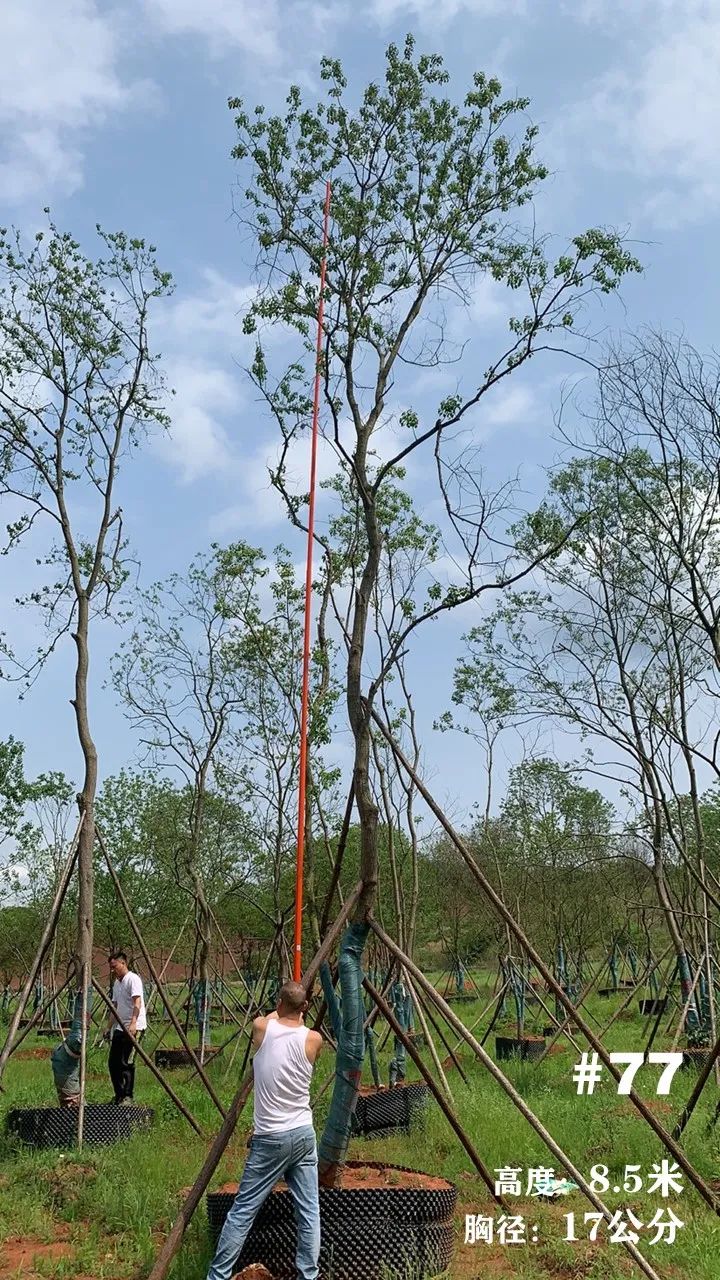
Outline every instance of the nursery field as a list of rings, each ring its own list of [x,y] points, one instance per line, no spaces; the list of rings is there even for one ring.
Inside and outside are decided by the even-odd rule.
[[[0,1280],[203,1280],[249,1148],[251,1019],[276,1007],[279,1019],[258,1027],[258,1130],[245,1188],[263,1203],[242,1246],[227,1232],[220,1275],[242,1259],[243,1280],[291,1280],[294,1270],[335,1280],[489,1280],[720,1280],[720,359],[709,279],[720,185],[708,160],[700,54],[720,41],[720,8],[696,3],[687,31],[671,26],[673,5],[587,4],[271,3],[253,5],[4,0],[16,84],[0,100],[12,144],[2,162],[11,205],[0,229],[0,496],[5,609],[0,631],[0,1129]],[[319,1149],[320,1242],[306,1090],[321,1036],[303,1036],[302,1019],[327,1041],[311,1086]],[[535,121],[552,116],[547,151]]]
[[[137,1068],[136,1100],[155,1107],[155,1121],[151,1132],[100,1150],[43,1152],[20,1149],[5,1135],[0,1140],[0,1280],[140,1280],[145,1277],[174,1217],[184,1189],[191,1185],[208,1151],[142,1063]],[[456,1246],[448,1277],[528,1280],[622,1280],[640,1275],[620,1245],[608,1243],[604,1226],[593,1244],[583,1215],[592,1208],[578,1190],[550,1202],[526,1195],[527,1169],[555,1167],[557,1176],[564,1176],[543,1144],[498,1085],[465,1049],[459,1056],[467,1074],[466,1084],[453,1066],[447,1069],[454,1107],[482,1160],[493,1171],[518,1169],[521,1195],[507,1194],[511,1214],[523,1219],[532,1243],[500,1242],[502,1210],[493,1201],[434,1100],[407,1136],[352,1140],[349,1158],[385,1162],[445,1176],[459,1187]],[[586,1178],[594,1166],[606,1166],[610,1190],[602,1197],[613,1210],[631,1211],[644,1225],[659,1211],[670,1208],[682,1224],[673,1243],[650,1244],[647,1230],[640,1232],[642,1246],[662,1280],[716,1280],[720,1274],[720,1223],[685,1180],[681,1192],[666,1196],[647,1190],[648,1176],[667,1154],[627,1098],[619,1097],[607,1079],[590,1096],[578,1096],[571,1069],[579,1055],[565,1040],[540,1064],[512,1062],[500,1064],[534,1112]],[[29,1036],[11,1060],[0,1097],[0,1126],[11,1107],[53,1103],[48,1057],[53,1042]],[[691,1121],[681,1146],[696,1169],[711,1184],[720,1177],[720,1127],[710,1127],[718,1092],[711,1080]],[[202,1280],[212,1252],[204,1204],[195,1215],[172,1273],[174,1280]],[[648,1087],[638,1078],[638,1091],[648,1099],[662,1124],[670,1129],[697,1077],[692,1070],[678,1071],[667,1098],[654,1097],[654,1077]],[[199,1081],[189,1080],[187,1068],[167,1076],[208,1136],[217,1130],[220,1118]],[[606,1047],[617,1052],[639,1050],[648,1036],[649,1021],[638,1014],[636,1000],[606,1034]],[[211,1190],[237,1178],[243,1162],[252,1111],[249,1105],[213,1180]],[[320,1127],[328,1107],[333,1054],[326,1048],[315,1073],[315,1126]],[[110,1095],[103,1047],[90,1051],[88,1101],[107,1101]],[[229,1071],[229,1053],[207,1066],[222,1100],[230,1101],[240,1070],[240,1054]],[[495,1219],[493,1243],[470,1243],[465,1215]],[[646,1188],[641,1193],[613,1194],[628,1165],[639,1166]],[[594,997],[588,1002],[588,1014],[605,1022],[618,1004]],[[483,1001],[463,1004],[463,1019],[469,1027],[482,1012]],[[391,1047],[387,1043],[378,1055],[384,1081]],[[213,1029],[214,1045],[231,1035],[230,1027]],[[575,1213],[575,1241],[568,1241],[568,1213]],[[670,1048],[664,1024],[654,1049]],[[487,1041],[493,1055],[495,1030],[512,1031],[512,1025],[496,1028]],[[408,1067],[408,1079],[418,1075],[412,1063]],[[157,1039],[157,1025],[150,1032],[150,1045]]]

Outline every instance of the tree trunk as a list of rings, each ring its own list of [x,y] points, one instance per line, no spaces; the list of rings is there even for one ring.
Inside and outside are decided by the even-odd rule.
[[[380,565],[381,539],[372,498],[366,497],[364,509],[365,523],[368,540],[368,556],[355,598],[352,630],[347,669],[347,709],[355,744],[353,787],[359,815],[361,843],[360,875],[361,889],[357,904],[341,944],[339,970],[342,1005],[342,1030],[337,1049],[335,1082],[329,1115],[319,1148],[319,1171],[322,1185],[333,1185],[346,1156],[350,1136],[352,1115],[356,1105],[365,1051],[362,957],[369,930],[367,920],[376,900],[378,876],[378,811],[370,783],[371,739],[369,702],[362,695],[362,666],[370,604]],[[364,450],[358,449],[356,468],[362,493],[369,494],[364,465]]]
[[[362,958],[369,930],[368,923],[350,923],[344,934],[340,948],[338,970],[342,1011],[342,1023],[338,1040],[334,1087],[330,1110],[319,1147],[319,1179],[322,1186],[334,1186],[345,1159],[350,1138],[352,1118],[356,1106],[365,1052],[363,985]]]
[[[84,776],[83,787],[78,797],[79,809],[84,818],[80,832],[78,850],[78,909],[76,942],[74,955],[78,978],[85,972],[89,980],[92,968],[94,893],[94,848],[95,838],[94,807],[97,784],[97,752],[89,727],[87,692],[89,662],[88,643],[89,601],[83,593],[78,600],[78,619],[77,630],[73,635],[77,650],[77,660],[75,676],[75,698],[71,701],[74,708],[79,739],[84,759]]]
[[[660,903],[664,912],[668,929],[676,955],[683,1004],[687,1004],[686,1025],[689,1030],[695,1029],[699,1024],[698,1014],[693,987],[691,969],[681,931],[677,922],[674,909],[670,899],[665,881],[662,854],[655,850],[654,867],[653,873]]]

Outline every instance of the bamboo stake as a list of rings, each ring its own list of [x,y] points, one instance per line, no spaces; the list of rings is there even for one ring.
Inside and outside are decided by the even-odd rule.
[[[232,1101],[222,1125],[215,1138],[201,1170],[181,1207],[177,1217],[147,1280],[165,1280],[172,1262],[180,1246],[186,1229],[222,1157],[253,1087],[253,1075],[250,1071],[242,1081]],[[341,911],[325,937],[321,946],[303,976],[303,984],[308,990],[321,966],[329,955],[347,919],[357,903],[362,886],[358,884],[346,900]]]
[[[499,989],[494,993],[493,997],[469,1029],[474,1032],[495,1003],[499,1006],[503,996],[506,992],[510,982],[506,980]],[[455,1053],[459,1050],[464,1042],[461,1038],[455,1046]],[[496,1016],[490,1026],[495,1024]]]
[[[693,999],[696,988],[700,978],[705,961],[704,955],[703,958],[697,969],[691,989],[683,1006],[671,1048],[671,1053],[676,1051],[678,1042],[682,1033],[686,1017]]]
[[[664,1013],[664,1008],[661,1000],[661,1009],[657,1014],[644,1051],[647,1055],[651,1049],[657,1035]],[[669,967],[666,973],[660,988],[668,991],[677,971],[677,962],[675,961]]]
[[[176,1031],[179,1035],[183,1046],[190,1054],[193,1061],[198,1069],[198,1073],[220,1115],[224,1117],[225,1111],[202,1065],[199,1061],[168,1000],[140,931],[111,860],[100,829],[96,827],[96,834],[117,894],[142,953],[150,975],[157,988],[164,1006]]]
[[[693,1113],[710,1075],[720,1055],[720,1038],[718,1038],[710,1051],[706,1062],[701,1071],[696,1084],[687,1102],[684,1107],[672,1132],[672,1136],[676,1141],[680,1137]]]
[[[191,912],[188,912],[175,943],[171,949],[165,962],[159,974],[159,981],[162,983],[166,971],[170,964],[180,942],[190,917]],[[154,982],[146,1002],[146,1008],[149,1015],[154,1008],[155,999],[158,992]]]
[[[255,986],[255,990],[258,994],[251,993],[252,1002],[248,1006],[244,1022],[240,1031],[233,1037],[237,1042],[224,1076],[225,1080],[233,1066],[240,1041],[239,1039],[246,1030],[249,1021],[256,1009],[261,1007],[267,983],[270,968],[277,944],[278,937],[283,925],[276,925],[275,934],[269,948],[262,968]],[[249,1038],[244,1059],[241,1075],[244,1074],[251,1043],[251,1038]]]
[[[549,1043],[536,1060],[536,1065],[543,1061],[573,1019],[566,1017],[557,1027]],[[607,961],[589,981],[581,993],[577,1005],[579,1009],[584,1003],[588,996],[599,981],[607,966]]]
[[[26,1038],[40,1022],[54,1000],[57,1000],[64,992],[72,981],[72,977],[68,977],[59,989],[44,1002],[32,1016],[27,1026],[23,1028],[11,1047],[9,1056],[15,1053]]]
[[[494,1181],[489,1171],[463,1129],[452,1107],[443,1096],[427,1067],[395,1016],[389,1004],[366,978],[363,985],[384,1016],[414,1062],[449,1123],[489,1191],[494,1201],[506,1212],[510,1212],[508,1205],[496,1191]]]
[[[601,1213],[607,1222],[612,1222],[613,1213],[592,1189],[581,1173],[555,1141],[497,1065],[472,1034],[468,1032],[448,1004],[431,985],[419,969],[400,950],[372,917],[370,923],[371,927],[385,944],[394,950],[400,963],[404,964],[419,984],[436,1004],[445,1018],[463,1038],[569,1175],[578,1185],[592,1205]],[[632,1242],[622,1240],[625,1249],[649,1280],[661,1280],[655,1271]]]
[[[249,997],[252,997],[252,992],[242,972],[235,959],[234,955],[229,946],[219,923],[213,910],[210,906],[208,910],[217,932],[223,944],[225,951],[229,956],[234,968],[242,983]]]
[[[580,1047],[568,1030],[561,1028],[558,1020],[545,1003],[537,992],[533,992],[544,1012],[555,1022],[559,1029],[558,1038],[560,1034],[564,1034],[574,1049],[580,1053]],[[517,967],[512,959],[510,963],[517,973]],[[571,1020],[567,1018],[566,1026]]]
[[[469,1083],[467,1075],[459,1058],[444,1035],[442,1028],[436,1020],[430,1003],[421,991],[419,997],[423,1003],[426,1015],[429,1019],[431,1024],[437,1033],[453,1064],[457,1068],[462,1079],[465,1084]]]
[[[75,865],[80,834],[84,818],[84,812],[80,818],[71,844],[71,848],[64,866],[37,952],[21,994],[14,1014],[12,1018],[4,1046],[0,1055],[0,1083],[10,1055],[17,1031],[37,975],[53,936]]]
[[[502,1001],[498,997],[495,1009],[489,1024],[480,1042],[484,1047],[499,1017],[502,1005]],[[507,986],[511,985],[508,981]]]
[[[423,1009],[412,982],[406,972],[405,976],[412,1000],[435,1067],[450,1105],[454,1107],[455,1102],[428,1026]],[[414,1054],[413,1059],[417,1065],[418,1057]],[[407,1047],[406,1038],[400,1041]]]
[[[629,992],[626,997],[610,1019],[600,1034],[605,1035],[618,1019],[620,1015],[627,1007],[640,988],[649,978],[654,971],[661,966],[666,957],[672,949],[672,942],[665,950],[657,961],[646,970],[643,980],[635,990]]]
[[[419,792],[450,838],[485,894],[499,913],[559,1001],[575,1021],[611,1076],[618,1082],[622,1079],[619,1069],[612,1061],[605,1047],[566,994],[490,882],[469,852],[465,844],[392,737],[376,710],[371,709],[371,715],[389,742],[398,761],[413,780]],[[636,1091],[631,1089],[628,1098],[669,1152],[708,1206],[720,1217],[720,1205],[714,1194],[673,1138],[662,1126]]]
[[[136,1052],[163,1088],[175,1105],[201,1139],[205,1136],[198,1123],[154,1064],[137,1039],[128,1032],[126,1032],[130,1039]],[[94,976],[91,983],[119,1025],[123,1026],[113,1004]]]

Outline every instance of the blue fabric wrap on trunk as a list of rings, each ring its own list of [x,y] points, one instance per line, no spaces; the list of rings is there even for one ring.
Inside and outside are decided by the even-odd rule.
[[[72,1097],[80,1092],[79,1076],[82,1028],[82,993],[78,992],[75,997],[71,1028],[64,1042],[58,1045],[51,1055],[51,1063],[56,1089]],[[92,991],[88,991],[87,1008],[89,1015],[92,999]]]
[[[325,962],[321,967],[320,974],[322,988],[327,1007],[328,1015],[333,1036],[337,1043],[342,1035],[342,1017],[339,1003],[332,980],[329,964]]]
[[[365,1051],[362,959],[369,931],[368,924],[350,924],[344,932],[340,946],[338,970],[342,1020],[338,1042],[334,1087],[329,1114],[319,1146],[319,1162],[321,1170],[344,1161],[350,1137],[352,1118],[357,1102]]]

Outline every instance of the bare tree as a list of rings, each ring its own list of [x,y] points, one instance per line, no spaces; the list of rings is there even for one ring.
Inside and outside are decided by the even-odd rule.
[[[198,974],[204,1014],[200,1025],[201,1047],[205,1041],[210,983],[209,965],[213,932],[212,907],[207,897],[203,867],[206,804],[221,753],[243,701],[243,677],[237,661],[237,625],[227,605],[230,588],[246,600],[246,618],[257,615],[255,597],[260,568],[260,553],[242,543],[234,546],[232,557],[216,548],[209,555],[196,557],[184,576],[176,575],[138,594],[136,624],[113,662],[112,679],[131,723],[138,729],[142,746],[155,765],[178,771],[188,789],[187,829],[176,834],[175,861],[178,884],[192,894],[198,943]]]
[[[51,223],[28,248],[19,234],[0,234],[0,491],[11,513],[5,551],[27,542],[37,558],[36,582],[18,602],[40,608],[49,638],[30,661],[7,649],[2,675],[30,682],[63,637],[71,633],[76,651],[73,709],[85,769],[78,801],[83,819],[78,852],[79,886],[75,963],[88,985],[92,955],[94,809],[98,764],[88,705],[91,622],[109,614],[129,572],[121,509],[115,492],[122,459],[139,443],[146,430],[166,426],[157,360],[150,350],[148,328],[153,301],[169,293],[171,277],[157,266],[154,247],[122,233],[98,232],[106,256],[94,260],[84,255],[78,242]]]
[[[244,324],[247,333],[269,321],[286,323],[299,337],[298,359],[275,373],[259,335],[252,373],[281,433],[282,451],[274,476],[293,520],[302,527],[304,494],[293,491],[287,466],[291,453],[311,414],[307,390],[314,353],[311,322],[317,311],[317,278],[322,249],[320,218],[325,181],[332,182],[333,222],[327,254],[323,374],[330,440],[339,462],[339,491],[350,495],[349,513],[357,515],[353,562],[336,565],[349,600],[343,632],[347,651],[346,703],[354,750],[353,789],[360,820],[362,893],[339,957],[344,1019],[331,1114],[320,1148],[322,1178],[331,1183],[345,1155],[364,1047],[360,965],[378,882],[378,806],[372,783],[371,708],[387,675],[421,624],[527,571],[527,560],[501,544],[507,493],[485,494],[472,460],[457,442],[458,430],[486,394],[542,348],[563,346],[584,301],[596,291],[611,292],[636,263],[614,234],[592,229],[552,263],[534,232],[518,229],[515,211],[529,201],[547,171],[534,157],[535,128],[511,136],[527,100],[502,100],[500,83],[477,73],[462,106],[436,94],[448,78],[439,56],[416,56],[411,37],[402,52],[390,45],[383,85],[370,84],[354,113],[345,103],[346,82],[339,62],[325,58],[321,72],[330,100],[306,110],[299,89],[291,89],[285,118],[266,119],[262,109],[250,115],[238,99],[231,102],[238,130],[237,158],[249,161],[250,178],[240,215],[258,241],[263,287]],[[397,418],[408,442],[380,443],[392,416],[393,383],[407,366],[432,368],[458,357],[444,322],[443,306],[468,304],[476,280],[485,275],[525,293],[527,311],[509,320],[510,338],[467,391],[444,397],[424,424],[418,410],[398,407]],[[381,661],[371,646],[373,595],[387,568],[388,528],[396,524],[393,495],[404,477],[403,463],[418,454],[435,473],[458,572],[452,581],[432,570],[430,554],[402,606],[403,616]],[[323,539],[331,565],[334,547]]]

